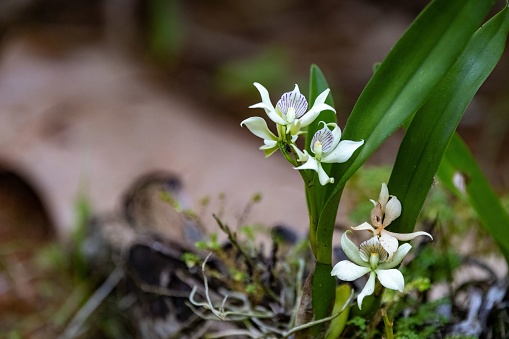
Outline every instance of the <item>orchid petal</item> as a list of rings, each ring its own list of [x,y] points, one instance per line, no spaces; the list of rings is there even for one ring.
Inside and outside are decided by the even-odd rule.
[[[306,150],[303,152],[294,144],[291,145],[296,155],[296,157],[299,162],[306,162],[309,158],[310,157]]]
[[[303,128],[311,124],[319,115],[322,111],[329,110],[334,112],[335,113],[336,112],[334,108],[329,105],[325,104],[317,105],[315,101],[315,105],[306,113],[300,118],[301,123]]]
[[[390,269],[395,267],[401,263],[411,248],[413,246],[409,245],[411,244],[405,243],[398,248],[391,258],[390,258],[386,261],[379,264],[377,268],[382,270],[386,269]]]
[[[421,231],[410,233],[396,233],[388,231],[384,231],[384,232],[393,237],[401,241],[409,241],[413,239],[418,236],[425,235],[429,237],[433,240],[433,238],[429,233]]]
[[[305,127],[311,124],[318,116],[322,111],[326,110],[330,110],[336,113],[335,109],[329,105],[325,104],[325,101],[331,89],[326,89],[317,97],[313,105],[310,110],[301,117],[302,127]]]
[[[318,171],[318,165],[319,165],[318,161],[314,158],[310,156],[308,156],[307,160],[305,163],[298,167],[294,167],[294,169],[300,170],[305,169],[310,169],[316,171]]]
[[[255,135],[263,139],[268,140],[272,140],[277,141],[278,139],[268,128],[266,121],[260,117],[250,117],[250,118],[243,120],[240,125],[242,126],[244,125]]]
[[[295,93],[296,93],[297,96],[301,95],[299,88],[297,84],[296,83],[293,91]]]
[[[260,94],[262,101],[263,105],[264,104],[273,110],[274,110],[274,108],[270,99],[270,96],[268,90],[262,85],[256,82],[253,83],[253,84],[258,90]]]
[[[360,252],[358,247],[348,238],[347,234],[351,232],[352,231],[347,231],[345,232],[344,232],[341,238],[341,247],[349,259],[354,263],[360,266],[368,266],[367,262],[363,261],[360,255]]]
[[[268,140],[265,139],[264,141],[264,145],[259,148],[259,149],[264,151],[265,155],[266,159],[267,158],[275,152],[279,148],[278,145],[278,141]]]
[[[385,207],[389,199],[389,192],[386,183],[382,183],[381,189],[378,201],[381,205],[383,210]]]
[[[260,149],[264,151],[265,157],[266,158],[270,157],[274,152],[278,150],[278,148],[277,146],[275,147],[270,148],[270,147],[265,148],[265,146],[260,147]]]
[[[332,145],[331,149],[335,149],[339,143],[340,142],[342,133],[341,130],[337,124],[333,123],[330,123],[326,125],[333,127],[332,133],[333,139],[334,140]]]
[[[396,196],[392,196],[388,201],[385,206],[384,214],[383,227],[384,227],[388,226],[391,222],[400,216],[401,214],[402,207],[400,202],[397,198]]]
[[[322,150],[325,153],[334,148],[332,148],[334,141],[334,137],[332,133],[327,126],[324,121],[320,121],[319,125],[323,123],[324,127],[316,132],[313,137],[311,141],[311,147],[313,151],[316,155],[316,151],[314,149],[316,143],[318,142],[321,144]]]
[[[368,230],[374,233],[376,232],[375,228],[373,226],[366,222],[365,222],[360,225],[354,227],[350,227],[354,230]]]
[[[376,269],[377,276],[380,282],[384,287],[402,292],[403,292],[404,288],[404,278],[402,274],[399,270],[395,269],[384,270]]]
[[[306,98],[300,93],[298,85],[295,85],[294,91],[284,93],[281,98],[277,103],[276,106],[282,114],[286,116],[288,113],[290,108],[293,108],[295,115],[291,120],[298,118],[305,114],[307,109],[308,104]]]
[[[331,276],[335,276],[339,279],[345,281],[352,281],[357,279],[363,276],[372,270],[368,267],[359,266],[347,260],[344,260],[337,263],[334,267],[331,272]]]
[[[381,245],[388,253],[390,258],[396,252],[398,248],[398,240],[394,237],[387,233],[386,231],[382,230],[380,234],[381,235],[379,239]]]
[[[262,102],[248,107],[251,108],[263,108],[266,112],[267,116],[274,122],[281,125],[285,125],[287,124],[286,120],[281,117],[276,111],[270,100],[269,94],[266,88],[260,84],[255,82],[254,85],[258,90],[262,98]]]
[[[264,139],[264,146],[261,146],[264,148],[277,146],[278,142],[279,141],[273,140]]]
[[[263,102],[261,102],[249,106],[249,108],[260,108],[265,110],[266,112],[267,113],[271,111],[274,111],[272,104],[267,104]]]
[[[349,160],[352,155],[358,148],[364,144],[363,140],[358,142],[349,140],[342,140],[337,146],[334,150],[324,157],[322,158],[322,162],[327,163],[343,163]]]
[[[328,175],[323,168],[320,162],[318,162],[318,167],[317,171],[319,178],[320,183],[323,187],[324,186],[328,183],[334,183],[334,178],[328,176]]]
[[[365,297],[370,295],[373,294],[375,287],[375,278],[376,276],[374,272],[371,272],[371,273],[367,282],[363,289],[358,296],[357,299],[359,309],[361,310],[362,302],[364,298]]]

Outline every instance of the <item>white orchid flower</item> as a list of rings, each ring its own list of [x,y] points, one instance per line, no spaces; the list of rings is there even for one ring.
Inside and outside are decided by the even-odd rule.
[[[359,248],[347,237],[348,230],[342,235],[341,242],[342,249],[350,260],[343,260],[336,264],[330,274],[344,281],[353,281],[369,273],[369,279],[357,298],[358,306],[361,310],[363,298],[374,293],[375,284],[376,277],[384,287],[402,292],[404,289],[404,278],[401,272],[394,268],[401,263],[404,258],[411,248],[410,244],[406,243],[400,246],[391,258],[387,252],[381,245],[377,237],[374,237],[362,243]]]
[[[264,109],[269,118],[278,125],[285,126],[284,134],[299,135],[301,129],[311,124],[323,110],[330,110],[335,112],[334,108],[324,102],[331,90],[325,89],[316,99],[311,109],[307,112],[308,103],[305,97],[300,92],[297,84],[293,91],[284,93],[274,108],[267,89],[260,84],[255,82],[254,85],[260,93],[262,101],[248,108],[260,108]],[[245,125],[254,133],[248,124]]]
[[[314,157],[310,155],[307,151],[301,152],[294,147],[298,157],[298,160],[305,163],[295,169],[299,170],[308,169],[314,170],[318,173],[320,184],[323,185],[334,182],[334,178],[328,176],[322,167],[322,163],[343,163],[349,160],[352,155],[364,142],[363,140],[359,141],[344,140],[340,141],[341,137],[341,130],[336,123],[325,124],[322,120],[320,123],[323,123],[324,127],[316,132],[311,141],[310,147]],[[333,127],[332,132],[328,126]]]
[[[390,223],[401,215],[402,206],[396,196],[389,195],[389,192],[386,184],[382,183],[381,191],[377,202],[370,200],[375,206],[371,212],[371,221],[372,225],[366,222],[358,226],[351,228],[355,230],[367,230],[372,232],[374,236],[378,237],[381,244],[388,253],[390,258],[398,247],[398,240],[403,241],[409,241],[420,235],[425,235],[433,239],[433,238],[429,233],[420,231],[411,233],[395,233],[385,230],[385,229]]]

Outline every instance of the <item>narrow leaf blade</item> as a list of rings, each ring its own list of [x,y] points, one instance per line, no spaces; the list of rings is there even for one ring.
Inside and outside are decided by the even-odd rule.
[[[390,227],[391,231],[403,233],[407,233],[412,231],[432,183],[441,160],[454,133],[468,105],[479,88],[497,64],[504,50],[509,30],[509,10],[507,7],[491,19],[476,32],[462,54],[443,80],[433,92],[426,104],[416,113],[401,144],[395,164],[389,182],[389,191],[401,201],[403,208],[401,216],[392,223]]]

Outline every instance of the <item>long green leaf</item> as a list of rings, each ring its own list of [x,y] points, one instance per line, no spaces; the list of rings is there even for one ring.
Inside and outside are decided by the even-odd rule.
[[[309,106],[313,105],[317,97],[325,90],[329,88],[329,86],[325,77],[320,69],[317,65],[312,65],[310,69],[310,88],[309,99],[310,101]],[[337,121],[336,114],[331,111],[322,111],[313,123],[309,125],[307,130],[305,146],[308,153],[312,154],[310,147],[311,140],[315,133],[321,128],[320,121],[324,121],[326,123],[332,123]],[[307,208],[311,211],[316,211],[319,213],[323,205],[323,201],[325,196],[327,187],[321,186],[317,175],[314,175],[314,180],[312,184],[311,192],[314,196],[314,205],[312,209]],[[334,103],[332,94],[329,94],[325,102],[334,108]],[[330,164],[322,164],[325,171],[330,171]],[[319,215],[313,215],[313,220],[317,223]],[[316,224],[315,227],[309,232],[316,232]]]
[[[333,165],[332,173],[336,180],[335,187],[320,216],[317,234],[317,248],[322,246],[318,260],[325,263],[330,262],[331,252],[332,226],[335,221],[335,214],[328,212],[336,209],[345,183],[390,134],[394,132],[405,120],[419,109],[462,51],[472,35],[479,26],[491,6],[492,1],[467,0],[436,0],[431,3],[418,17],[398,42],[378,69],[362,93],[350,116],[344,131],[344,139],[356,140],[364,139],[365,143],[348,163]]]
[[[358,100],[345,127],[344,138],[353,140],[364,139],[366,142],[350,165],[346,164],[335,165],[334,174],[346,172],[338,185],[350,177],[381,144],[389,136],[412,114],[422,106],[433,89],[442,79],[465,47],[473,33],[477,30],[491,7],[493,1],[477,0],[435,0],[417,18],[377,70]]]
[[[509,216],[502,205],[476,161],[467,147],[457,134],[452,139],[448,147],[438,171],[438,177],[443,184],[461,197],[466,197],[476,212],[482,224],[485,228],[499,245],[507,261],[509,262]],[[453,183],[455,176],[464,182],[464,191],[458,188],[458,184]]]
[[[468,105],[479,88],[497,64],[504,50],[509,30],[509,8],[506,8],[491,19],[476,32],[462,54],[443,80],[435,89],[427,102],[415,115],[402,142],[389,182],[389,192],[398,197],[402,204],[403,208],[401,216],[390,225],[391,231],[404,233],[412,231],[445,151]]]

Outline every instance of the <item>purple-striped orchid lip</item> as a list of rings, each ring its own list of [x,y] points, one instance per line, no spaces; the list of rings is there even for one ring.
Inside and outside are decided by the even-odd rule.
[[[306,112],[308,105],[306,98],[300,93],[297,86],[293,91],[284,93],[281,98],[277,103],[277,107],[282,114],[286,116],[293,110],[297,119],[303,116]]]

